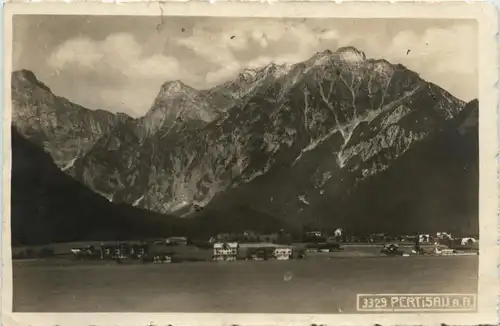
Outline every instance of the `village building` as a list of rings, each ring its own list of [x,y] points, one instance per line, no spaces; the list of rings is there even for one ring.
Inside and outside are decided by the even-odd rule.
[[[86,259],[98,257],[99,253],[95,250],[93,246],[86,246],[82,248],[73,248],[70,250],[76,259]]]
[[[172,255],[170,254],[157,254],[153,256],[153,262],[154,264],[165,263],[171,263],[172,261]]]
[[[271,257],[272,257],[274,253],[274,249],[271,247],[253,247],[249,248],[246,248],[247,256],[246,254],[246,259],[257,260],[267,260]]]
[[[293,252],[292,253],[292,248],[288,247],[277,247],[279,248],[275,248],[273,253],[274,257],[278,260],[287,260],[291,258],[292,258]]]
[[[113,255],[114,250],[111,246],[107,246],[101,245],[100,251],[101,257],[101,259],[111,259]]]
[[[439,255],[447,256],[455,254],[453,249],[446,248],[442,248],[438,245],[436,245],[434,249],[434,254]]]
[[[431,241],[431,236],[428,234],[419,234],[419,242],[422,243],[430,243]]]
[[[129,250],[129,254],[130,258],[135,259],[145,259],[147,256],[148,250],[148,246],[143,244],[134,244],[130,246]]]
[[[437,232],[436,234],[436,238],[440,240],[445,239],[451,240],[453,239],[451,233],[445,232]]]
[[[213,259],[216,260],[233,261],[237,259],[238,251],[239,247],[238,243],[234,242],[230,242],[232,243],[214,243],[213,248]]]
[[[476,243],[478,241],[475,238],[471,237],[465,237],[461,239],[461,245],[465,246],[468,245],[472,245]]]

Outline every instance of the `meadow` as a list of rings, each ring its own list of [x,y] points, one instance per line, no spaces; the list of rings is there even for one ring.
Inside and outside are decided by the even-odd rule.
[[[432,257],[428,256],[410,257],[365,257],[331,253],[310,255],[306,259],[285,261],[187,262],[177,264],[145,265],[118,265],[112,262],[87,262],[77,263],[67,260],[13,261],[13,308],[15,312],[207,312],[244,313],[355,313],[356,293],[475,293],[477,289],[478,256]]]

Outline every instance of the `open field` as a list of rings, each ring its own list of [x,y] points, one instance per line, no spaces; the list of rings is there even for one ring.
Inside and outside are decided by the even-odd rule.
[[[159,265],[118,265],[111,263],[77,263],[66,260],[13,261],[14,294],[13,309],[17,312],[202,312],[281,313],[354,313],[356,293],[473,293],[477,291],[478,256],[448,257],[396,257],[334,258],[321,255],[312,255],[303,260],[274,261],[200,262]]]

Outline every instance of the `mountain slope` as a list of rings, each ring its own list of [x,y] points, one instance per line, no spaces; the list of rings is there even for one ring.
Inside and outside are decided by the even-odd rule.
[[[146,114],[138,120],[137,132],[145,139],[152,136],[161,129],[169,129],[174,128],[176,124],[190,121],[209,122],[213,121],[218,115],[218,110],[196,90],[178,81],[164,83],[151,108]]]
[[[111,130],[115,124],[132,119],[128,116],[121,114],[116,115],[102,110],[92,111],[75,104],[62,97],[55,96],[47,86],[38,80],[31,71],[22,70],[13,72],[11,76],[12,107],[12,120],[18,131],[24,136],[36,143],[48,152],[60,168],[67,168],[79,157],[85,155],[98,139]]]
[[[240,77],[221,86],[236,98],[233,106],[211,122],[203,124],[181,124],[174,128],[161,128],[146,141],[140,143],[121,140],[126,145],[122,151],[112,151],[105,141],[76,162],[72,174],[78,179],[117,202],[135,203],[140,207],[163,213],[173,213],[185,206],[197,205],[206,206],[219,194],[227,191],[236,192],[241,185],[251,183],[262,184],[269,202],[264,206],[290,220],[303,220],[305,212],[304,204],[308,197],[318,195],[305,193],[302,189],[311,189],[327,197],[339,198],[365,179],[387,169],[412,146],[436,133],[445,122],[458,114],[465,104],[437,86],[426,82],[415,73],[400,65],[393,65],[386,61],[366,59],[363,53],[353,48],[342,48],[335,52],[327,51],[317,54],[307,61],[291,66],[270,65],[242,81]]]
[[[266,232],[284,227],[284,225],[271,216],[254,211],[250,217],[237,211],[242,209],[235,206],[235,213],[230,218],[209,216],[186,220],[139,209],[126,205],[116,205],[95,193],[60,170],[53,162],[49,154],[23,137],[16,129],[12,127],[12,168],[11,191],[11,237],[13,245],[38,245],[59,242],[90,240],[125,240],[184,235],[205,239],[215,233],[236,230],[254,229]]]
[[[139,236],[142,230],[140,223],[128,225],[124,215],[119,213],[115,206],[110,203],[104,198],[96,194],[62,172],[53,162],[50,156],[37,146],[33,144],[18,133],[16,129],[12,127],[12,155],[11,210],[12,241],[13,245],[22,244],[41,244],[55,242],[81,240],[126,238],[136,232]]]
[[[368,58],[352,46],[332,52],[327,50],[295,65],[270,65],[258,70],[245,70],[233,80],[208,90],[196,90],[179,82],[165,83],[149,112],[143,118],[119,120],[93,139],[92,144],[66,169],[67,173],[114,203],[122,203],[164,214],[188,216],[197,221],[225,221],[234,227],[254,224],[252,220],[279,226],[278,219],[287,225],[378,229],[405,228],[409,230],[453,227],[474,233],[478,226],[471,222],[477,212],[474,192],[476,179],[477,151],[474,142],[477,137],[477,101],[467,105],[439,87],[420,78],[418,74],[401,65]],[[53,138],[60,150],[68,144]],[[51,143],[47,141],[44,149],[50,153]],[[444,188],[448,197],[438,198]],[[39,144],[38,135],[28,134]],[[198,206],[207,207],[201,213],[196,211]],[[462,206],[452,204],[459,197]],[[232,221],[238,216],[244,219],[239,222]],[[37,131],[37,124],[27,129]],[[449,189],[444,185],[456,185]]]
[[[353,187],[342,187],[343,184],[351,184],[355,175],[341,174],[342,178],[337,187],[345,191],[338,193],[331,192],[328,178],[335,179],[329,174],[315,173],[318,165],[311,157],[311,166],[306,174],[304,168],[298,168],[293,174],[286,171],[273,173],[218,196],[200,214],[215,211],[231,216],[233,208],[243,202],[252,207],[263,210],[287,220],[295,213],[302,218],[296,219],[298,227],[323,227],[329,229],[340,227],[351,233],[392,232],[396,234],[420,232],[434,232],[442,230],[459,234],[477,235],[479,228],[478,214],[479,210],[479,167],[477,101],[470,102],[457,117],[446,122],[434,133],[421,142],[415,144],[387,169],[368,177]]]
[[[447,122],[437,133],[411,148],[389,169],[369,179],[349,195],[342,205],[343,223],[349,227],[363,225],[381,232],[434,232],[444,230],[460,235],[479,235],[479,178],[478,105],[477,101],[473,101],[454,119]]]

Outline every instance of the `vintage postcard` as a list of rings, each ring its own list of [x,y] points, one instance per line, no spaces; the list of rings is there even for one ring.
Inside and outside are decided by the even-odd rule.
[[[6,4],[4,44],[5,49],[3,151],[2,317],[4,325],[381,325],[497,324],[498,293],[497,264],[497,147],[497,9],[488,2],[392,3],[381,2],[309,3],[124,3],[120,4],[86,3]]]

